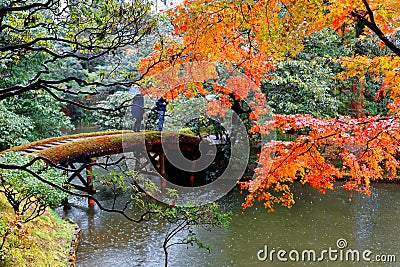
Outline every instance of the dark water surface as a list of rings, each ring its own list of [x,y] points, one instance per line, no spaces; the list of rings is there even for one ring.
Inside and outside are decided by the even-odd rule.
[[[194,247],[176,246],[170,249],[170,266],[309,266],[400,266],[400,189],[399,184],[383,184],[375,185],[370,196],[338,189],[323,195],[309,186],[295,185],[296,203],[292,209],[278,208],[276,212],[268,213],[260,203],[243,212],[241,206],[244,197],[236,188],[218,202],[224,210],[232,210],[234,215],[231,225],[226,229],[218,229],[212,233],[198,228],[197,235],[204,243],[212,245],[212,253]],[[70,199],[74,206],[68,212],[58,211],[78,223],[82,230],[82,236],[77,251],[77,265],[82,267],[99,266],[164,266],[164,256],[161,245],[169,226],[159,222],[134,224],[118,215],[87,208],[86,200]],[[287,251],[283,258],[287,258],[288,262],[278,261],[276,253],[265,261],[258,260],[257,253],[264,248],[268,246],[268,256],[272,249]],[[331,249],[331,261],[327,252],[323,254],[324,260],[317,262],[310,262],[306,253],[302,262],[301,258],[304,251],[315,250],[317,260],[323,251]],[[349,249],[353,251],[357,250],[361,260],[353,263],[351,255],[346,262],[346,254]],[[381,260],[395,254],[397,262],[376,262],[376,255],[382,255]],[[348,246],[339,248],[337,242],[341,238]],[[371,262],[364,261],[361,255],[366,251],[366,258]],[[294,250],[298,251],[300,256],[298,262]],[[261,251],[258,256],[265,257],[265,253]],[[291,252],[292,260],[288,259]],[[342,252],[342,261],[339,257]]]

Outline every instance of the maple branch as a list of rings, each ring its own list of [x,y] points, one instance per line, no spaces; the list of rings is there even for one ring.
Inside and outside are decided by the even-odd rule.
[[[292,148],[290,153],[288,153],[288,154],[271,172],[270,170],[270,174],[274,173],[276,171],[288,160],[290,156],[292,156],[295,151],[296,150],[303,146],[303,145],[307,144],[309,140],[307,138],[302,144],[298,144],[297,147]]]
[[[394,121],[398,119],[400,119],[400,114],[397,114],[399,115],[389,117],[385,117],[375,116],[378,118],[374,118],[374,120],[361,121],[359,122],[351,124],[355,126],[358,125],[362,125],[377,122],[389,120],[393,122]],[[350,123],[339,119],[338,122],[339,122],[346,125],[351,125]]]
[[[373,137],[368,140],[365,147],[364,151],[360,157],[359,157],[360,159],[364,157],[370,149],[371,149],[369,144],[374,140],[378,138],[383,132],[383,130],[379,131],[376,135],[376,136]]]
[[[400,56],[400,48],[397,47],[394,43],[389,40],[377,25],[374,19],[374,14],[366,0],[362,0],[367,10],[367,13],[370,19],[369,21],[362,13],[361,13],[356,10],[354,10],[350,13],[354,16],[365,25],[374,32],[385,45],[398,56]]]
[[[320,170],[323,170],[323,164],[317,161],[317,160],[311,151],[311,150],[309,151],[308,152],[310,156],[316,164],[316,168]]]

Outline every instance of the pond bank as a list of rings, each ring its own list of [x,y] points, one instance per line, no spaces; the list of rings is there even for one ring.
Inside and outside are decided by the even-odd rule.
[[[3,237],[7,232],[8,234],[3,247],[3,252],[0,256],[0,266],[63,266],[75,266],[75,247],[79,236],[80,230],[72,221],[62,219],[53,211],[49,209],[42,215],[38,218],[25,224],[18,222],[15,217],[13,211],[8,203],[2,195],[0,195],[0,237]],[[0,245],[2,242],[2,238],[0,238]]]

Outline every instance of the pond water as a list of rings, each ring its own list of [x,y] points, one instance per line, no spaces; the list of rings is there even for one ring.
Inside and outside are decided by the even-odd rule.
[[[273,213],[268,213],[260,203],[243,212],[241,206],[244,196],[240,194],[238,189],[233,190],[218,202],[223,210],[233,210],[233,219],[229,228],[216,230],[211,232],[200,229],[196,230],[198,238],[204,243],[212,245],[212,253],[190,246],[175,246],[170,249],[169,266],[284,266],[400,266],[400,227],[398,227],[400,218],[400,184],[382,184],[374,185],[371,196],[343,190],[339,188],[321,195],[315,189],[297,184],[294,188],[297,203],[291,209],[279,208]],[[88,208],[85,200],[72,198],[72,208],[66,211],[58,210],[59,214],[67,216],[80,225],[82,234],[77,250],[77,266],[87,267],[94,266],[164,266],[164,258],[162,245],[168,226],[160,222],[144,223],[137,224],[129,222],[120,215],[102,212],[95,208]],[[280,254],[281,258],[286,258],[289,262],[282,262],[277,257],[277,252],[270,257],[272,249],[286,251],[286,255]],[[317,262],[310,262],[308,256],[311,250],[315,251],[317,260],[323,256],[324,260]],[[360,255],[360,261],[353,262],[357,255],[347,254],[349,250]],[[266,249],[268,257],[265,261],[261,261],[265,256]],[[393,262],[376,262],[380,259]],[[397,263],[390,256],[395,255]],[[295,259],[298,251],[299,260]],[[342,243],[336,244],[340,238]],[[348,242],[344,248],[343,242]]]

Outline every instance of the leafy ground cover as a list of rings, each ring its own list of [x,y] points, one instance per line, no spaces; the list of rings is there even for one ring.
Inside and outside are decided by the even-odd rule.
[[[16,266],[67,266],[71,259],[69,255],[71,243],[75,233],[75,225],[58,217],[53,211],[49,209],[41,216],[27,223],[21,223],[11,207],[5,199],[3,195],[0,195],[0,245],[3,244],[0,254],[0,266]]]

